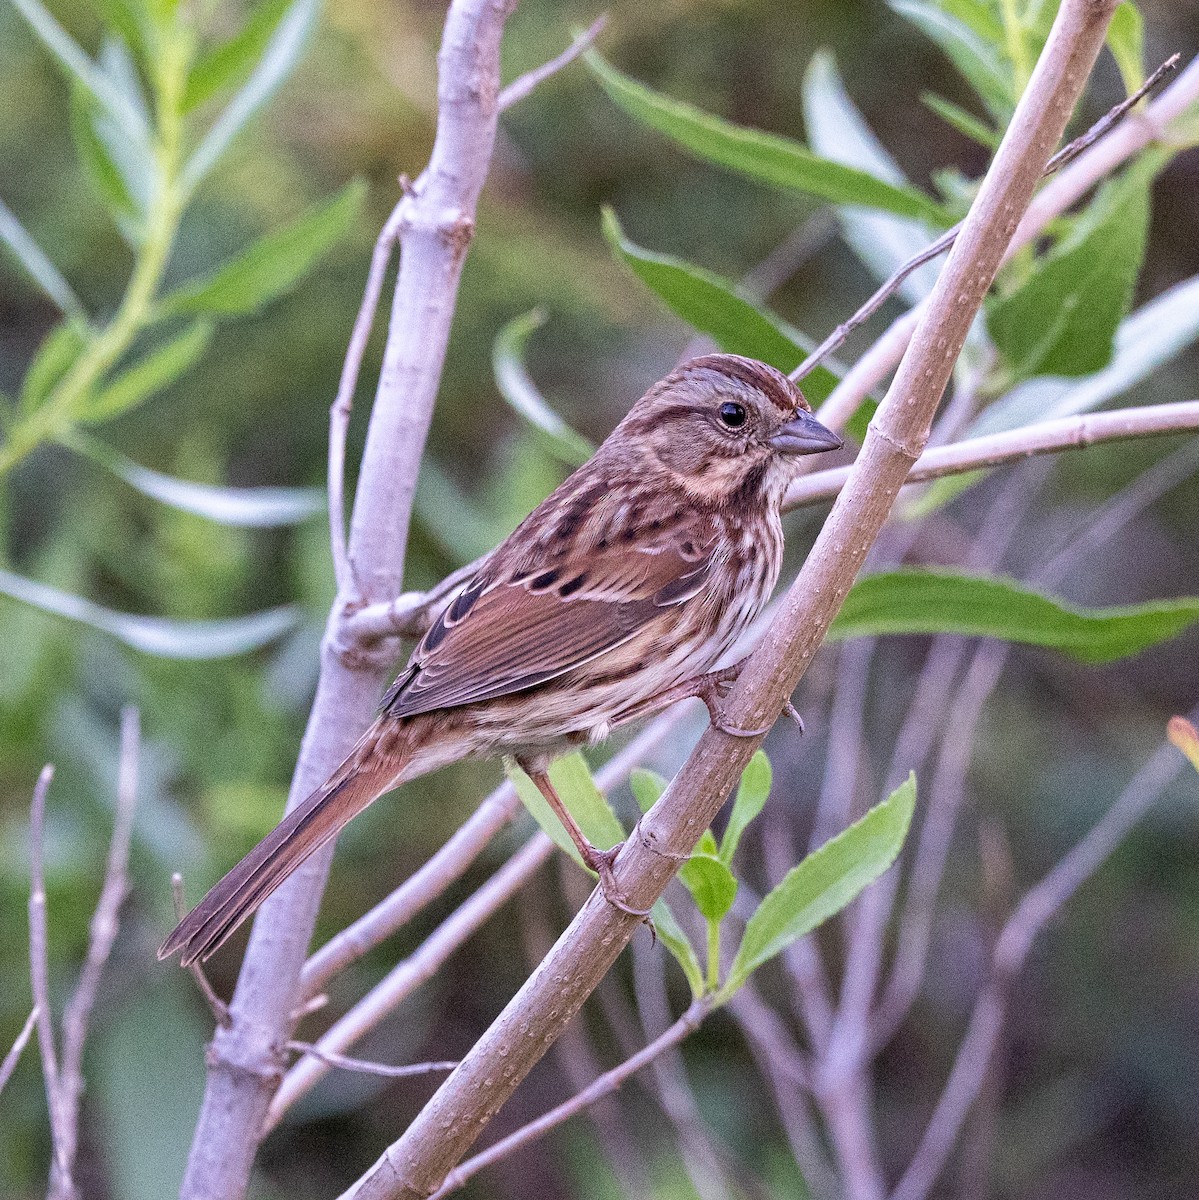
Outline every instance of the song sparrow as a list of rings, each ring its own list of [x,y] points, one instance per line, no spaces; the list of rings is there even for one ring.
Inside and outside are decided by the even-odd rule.
[[[206,895],[162,944],[160,958],[182,949],[184,964],[209,956],[299,864],[376,798],[402,783],[462,758],[513,754],[546,797],[613,903],[627,909],[611,875],[615,849],[602,853],[587,841],[556,794],[545,771],[551,754],[567,745],[604,740],[614,726],[652,713],[677,700],[698,695],[720,724],[720,689],[736,672],[711,670],[763,607],[777,582],[783,546],[779,508],[798,456],[838,448],[842,440],[817,421],[799,390],[774,368],[735,355],[709,355],[682,365],[644,394],[599,449],[486,558],[478,571],[436,619],[383,699],[379,716],[338,769]]]

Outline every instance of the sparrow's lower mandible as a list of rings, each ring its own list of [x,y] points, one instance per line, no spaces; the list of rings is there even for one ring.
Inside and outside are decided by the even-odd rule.
[[[484,561],[478,571],[436,619],[383,699],[379,716],[335,773],[296,808],[205,896],[162,944],[160,958],[181,950],[184,964],[210,956],[288,875],[376,798],[407,781],[460,759],[513,755],[546,797],[614,905],[628,909],[612,878],[614,849],[603,853],[588,842],[558,798],[545,771],[551,755],[569,745],[602,740],[616,725],[649,715],[680,699],[698,695],[720,724],[719,687],[730,675],[712,670],[765,605],[777,582],[782,556],[781,503],[799,456],[838,448],[842,440],[815,420],[801,392],[780,371],[735,355],[709,355],[684,363],[639,399],[594,456],[529,515]]]

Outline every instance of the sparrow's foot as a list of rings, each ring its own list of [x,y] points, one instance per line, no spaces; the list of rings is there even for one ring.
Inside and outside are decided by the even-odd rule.
[[[698,679],[695,694],[707,707],[712,725],[729,736],[751,738],[763,736],[773,727],[774,721],[758,729],[747,729],[734,725],[726,718],[724,710],[724,699],[739,673],[741,663],[720,671],[710,673]],[[803,720],[789,698],[780,712],[795,721],[802,733],[806,732]]]
[[[616,881],[613,870],[613,863],[625,843],[621,842],[604,852],[589,844],[587,852],[581,849],[585,864],[599,875],[601,891],[609,904],[623,912],[644,919],[648,918],[650,909],[639,909],[630,905],[627,898]]]

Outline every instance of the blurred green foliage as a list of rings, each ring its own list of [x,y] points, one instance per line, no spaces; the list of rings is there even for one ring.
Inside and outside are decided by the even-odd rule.
[[[419,173],[431,143],[441,6],[353,0],[317,12],[303,3],[156,5],[148,27],[128,0],[53,3],[54,20],[106,69],[106,84],[57,67],[12,3],[0,4],[0,198],[54,266],[41,287],[0,250],[0,393],[8,454],[0,484],[3,569],[114,612],[199,622],[299,606],[299,621],[249,654],[204,661],[146,655],[94,629],[0,596],[0,1046],[8,1045],[28,1011],[25,919],[28,794],[43,761],[57,763],[47,834],[53,994],[61,1004],[83,950],[111,816],[119,707],[138,704],[146,736],[130,905],[98,1012],[88,1063],[84,1157],[87,1194],[158,1200],[176,1189],[198,1100],[208,1016],[179,974],[154,963],[153,948],[170,922],[169,872],[182,867],[193,898],[271,827],[281,808],[315,679],[318,637],[332,593],[327,531],[310,500],[323,481],[327,416],[373,239],[398,195],[396,175]],[[825,193],[761,186],[723,168],[709,141],[685,151],[615,107],[585,67],[576,64],[506,116],[465,277],[437,416],[418,496],[408,582],[420,587],[490,547],[565,475],[563,447],[504,407],[492,378],[493,341],[511,319],[541,306],[549,321],[526,345],[528,371],[571,430],[596,443],[693,336],[660,302],[721,340],[696,314],[763,303],[730,287],[820,209]],[[799,140],[853,172],[869,171],[936,221],[959,214],[1030,69],[1053,5],[679,0],[658,7],[618,0],[601,46],[609,91],[671,98],[708,131],[747,128]],[[1076,1188],[1159,1197],[1187,1196],[1199,1165],[1194,1089],[1199,913],[1192,781],[1129,843],[1063,925],[1027,983],[1029,1020],[1011,1035],[1009,1093],[993,1155],[994,1193],[1013,1196]],[[988,315],[998,351],[980,430],[1086,409],[1119,395],[1150,403],[1196,395],[1193,275],[1199,273],[1195,154],[1130,169],[1008,271]],[[1102,671],[1022,654],[990,709],[972,768],[987,818],[1003,822],[1021,878],[1035,878],[1092,822],[1175,712],[1194,702],[1195,634]],[[467,764],[420,783],[365,814],[345,835],[317,936],[338,928],[410,873],[451,832],[497,772]],[[880,1128],[901,1147],[934,1097],[961,1028],[963,979],[987,929],[965,917],[983,887],[971,842],[952,863],[940,974],[877,1074]],[[425,1093],[334,1076],[264,1148],[258,1195],[324,1196],[347,1184]],[[850,208],[837,214],[844,242],[818,238],[758,317],[792,352],[822,337],[928,232],[924,223]],[[363,1051],[394,1062],[456,1053],[523,978],[523,945],[508,921],[484,933]],[[1195,593],[1199,570],[1193,477],[1069,578],[1068,599],[1087,608]],[[742,1045],[719,1029],[701,1031],[688,1051],[707,1111],[773,1195],[798,1186],[775,1121],[744,1097],[762,1089]],[[1015,554],[1013,570],[1038,566],[1082,516],[1164,453],[1150,445],[1093,451],[1057,465]],[[1193,15],[1181,6],[1123,6],[1079,130],[1121,96],[1146,63],[1199,43]],[[0,1177],[13,1197],[40,1193],[48,1154],[40,1076],[30,1053],[0,1102]],[[577,1124],[475,1194],[607,1195],[589,1128]],[[505,37],[506,79],[553,56],[596,10],[524,0]],[[490,858],[428,913],[337,982],[333,1010],[373,983],[483,876]],[[823,747],[819,732],[802,747],[780,735],[774,803],[803,829]],[[910,642],[887,647],[867,724],[888,731],[901,718],[917,663]],[[1066,290],[1110,297],[1105,320],[1083,323],[1088,353],[1065,361],[1048,314]],[[195,506],[266,503],[262,488],[284,488],[295,519],[266,528],[209,520]],[[928,493],[971,535],[988,483]],[[651,1142],[655,1196],[690,1195],[676,1156]],[[369,348],[351,431],[351,463],[361,445],[384,320]],[[299,54],[294,73],[246,89],[278,35]],[[99,453],[81,455],[70,422],[104,420]],[[1147,249],[1132,255],[1073,252],[1114,233]],[[122,158],[111,122],[131,121],[142,159]],[[171,505],[155,497],[163,479],[206,485]],[[633,262],[668,264],[674,303]],[[624,233],[618,262],[600,230],[603,204]],[[149,98],[139,107],[107,98],[133,77]],[[816,664],[805,709],[823,706],[830,682]],[[221,115],[239,94],[248,120],[234,138]],[[222,992],[233,984],[237,951],[214,964]],[[1010,7],[1035,17],[1015,28],[995,16]],[[105,37],[122,30],[135,66]],[[989,347],[975,339],[966,365],[983,362]]]

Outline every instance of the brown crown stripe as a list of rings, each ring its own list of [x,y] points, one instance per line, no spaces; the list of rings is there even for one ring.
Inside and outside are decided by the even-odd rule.
[[[713,370],[764,393],[780,411],[789,414],[795,410],[797,403],[807,407],[799,390],[787,377],[773,367],[755,360],[732,354],[718,354],[698,357],[682,365],[680,371],[699,369]]]

